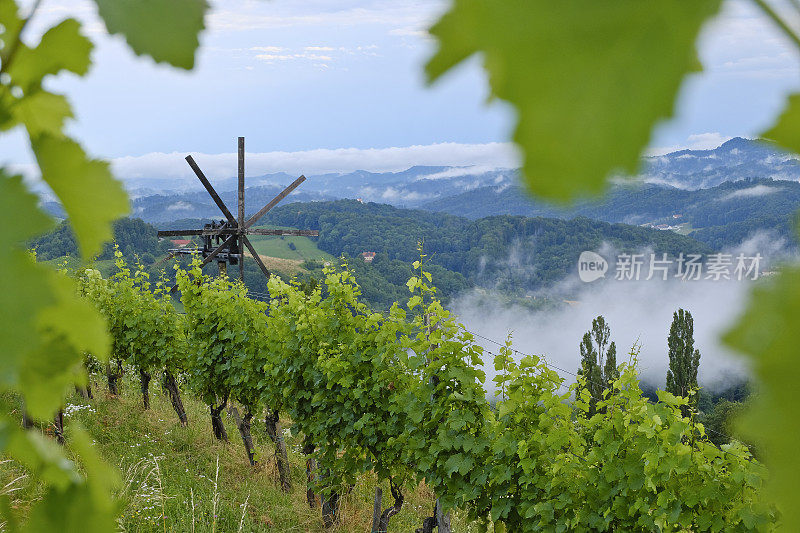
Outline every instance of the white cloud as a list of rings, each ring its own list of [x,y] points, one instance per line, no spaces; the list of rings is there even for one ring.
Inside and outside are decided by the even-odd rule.
[[[717,132],[707,132],[705,133],[693,134],[689,136],[684,143],[677,145],[651,148],[647,150],[647,155],[652,156],[659,156],[682,150],[707,150],[714,149],[733,137],[727,136]]]
[[[447,179],[465,176],[469,176],[483,173],[498,170],[498,166],[488,165],[484,165],[482,166],[475,166],[451,168],[443,171],[417,177],[414,181]],[[502,177],[498,178],[502,181]]]
[[[231,31],[267,30],[271,29],[331,26],[348,27],[370,25],[384,25],[394,28],[398,27],[419,26],[431,20],[441,10],[442,2],[431,0],[408,2],[392,2],[384,0],[369,0],[332,2],[271,2],[267,3],[249,0],[227,0],[215,2],[209,20],[209,26],[214,32]]]
[[[172,204],[167,207],[167,210],[171,211],[190,210],[194,208],[190,203],[182,201],[177,202]]]
[[[282,54],[259,54],[254,57],[259,60],[268,62],[279,61],[305,60],[312,61],[333,61],[333,57],[305,52],[304,53]]]
[[[397,189],[393,187],[389,187],[383,191],[380,197],[383,200],[396,203],[402,201],[409,201],[407,202],[426,200],[436,197],[436,195],[430,194],[425,194],[414,191],[411,192],[404,190]]]
[[[276,46],[258,46],[249,48],[250,52],[251,51],[270,53],[278,53],[286,50],[286,47]]]
[[[357,46],[356,48],[323,46],[306,46],[298,48],[292,48],[276,46],[264,46],[252,47],[246,50],[253,52],[257,52],[254,58],[259,61],[269,64],[293,62],[293,61],[308,62],[327,68],[329,63],[346,56],[353,56],[357,55],[364,56],[379,57],[374,51],[378,46],[374,44]],[[240,50],[234,49],[222,50],[228,52]]]
[[[472,166],[489,169],[519,167],[519,156],[515,147],[509,143],[464,144],[454,142],[401,147],[361,149],[357,148],[323,149],[289,152],[247,153],[247,169],[249,176],[280,172],[311,175],[330,173],[344,173],[359,170],[378,172],[400,171],[416,165],[435,166]],[[112,163],[115,174],[123,179],[169,178],[186,179],[195,179],[184,159],[186,154],[176,153],[151,153],[139,156],[130,156],[113,159]],[[235,175],[236,153],[217,154],[192,154],[207,176],[228,177]]]
[[[413,26],[397,28],[389,31],[389,35],[403,37],[412,37],[422,39],[431,39],[429,32],[425,29],[419,27]]]
[[[720,198],[720,201],[725,201],[737,198],[750,197],[760,197],[780,191],[780,187],[773,187],[761,184],[748,188],[734,191]]]
[[[706,150],[715,148],[732,138],[732,137],[723,135],[718,132],[711,133],[691,134],[687,139],[687,148],[694,150]]]

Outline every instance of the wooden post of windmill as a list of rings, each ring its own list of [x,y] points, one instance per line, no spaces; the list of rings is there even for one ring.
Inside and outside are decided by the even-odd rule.
[[[233,215],[192,157],[186,156],[187,162],[225,218],[218,223],[215,221],[198,230],[166,230],[158,232],[158,237],[199,236],[203,239],[203,247],[191,249],[181,248],[168,250],[172,255],[193,254],[203,255],[202,267],[216,259],[220,267],[220,274],[226,274],[228,265],[239,265],[239,279],[244,281],[244,249],[246,248],[267,278],[271,275],[247,236],[251,235],[274,236],[319,236],[318,230],[278,230],[255,228],[251,227],[302,183],[306,178],[302,175],[257,212],[249,218],[245,219],[245,162],[244,137],[238,137],[237,218]],[[177,290],[175,285],[171,291]]]
[[[245,208],[245,200],[244,196],[245,192],[245,169],[244,162],[245,156],[244,137],[238,137],[238,177],[237,186],[238,196],[237,200],[238,204],[238,218],[237,222],[240,229],[244,226]],[[244,273],[244,262],[242,259],[239,263],[240,280],[243,281]]]

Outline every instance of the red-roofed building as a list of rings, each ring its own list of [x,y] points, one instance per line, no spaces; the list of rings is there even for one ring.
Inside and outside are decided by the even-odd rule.
[[[184,247],[191,243],[193,241],[186,239],[174,239],[176,240],[171,240],[172,244],[177,247]]]
[[[372,262],[376,254],[376,252],[363,252],[361,255],[364,261],[367,262]]]

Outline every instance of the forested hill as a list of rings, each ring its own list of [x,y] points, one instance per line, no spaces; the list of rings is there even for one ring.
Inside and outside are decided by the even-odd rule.
[[[164,254],[171,243],[167,240],[159,242],[156,228],[140,219],[123,218],[114,222],[113,227],[114,241],[126,257],[133,258],[135,254],[140,256],[145,264],[151,264],[154,259]],[[31,241],[28,245],[35,250],[38,258],[45,261],[66,256],[79,257],[78,250],[74,235],[68,221],[62,221],[54,230]],[[109,242],[105,244],[97,259],[113,259],[114,244]]]
[[[411,262],[418,258],[417,243],[422,241],[431,262],[461,274],[478,285],[509,289],[534,289],[560,280],[574,271],[581,251],[598,249],[605,242],[623,251],[632,251],[650,248],[657,253],[709,253],[709,247],[693,239],[671,232],[620,224],[614,224],[582,218],[567,220],[538,217],[496,216],[473,220],[458,216],[417,210],[405,210],[382,204],[364,203],[353,200],[340,200],[331,202],[296,203],[277,208],[270,213],[269,222],[285,226],[320,229],[319,248],[334,255],[346,254],[354,258],[365,252],[375,252],[388,258]]]
[[[435,212],[456,213],[475,218],[501,214],[570,218],[581,216],[608,222],[622,222],[630,224],[688,224],[694,238],[718,249],[737,244],[757,230],[771,230],[788,238],[793,238],[792,223],[794,214],[800,206],[800,183],[791,181],[754,178],[726,183],[707,189],[689,190],[654,184],[614,186],[602,200],[581,202],[570,208],[559,207],[533,200],[517,187],[497,188],[485,187],[425,204],[424,208]]]
[[[384,308],[407,297],[406,281],[412,275],[410,264],[419,258],[417,243],[422,242],[430,263],[427,268],[434,276],[442,297],[446,299],[472,286],[501,290],[511,297],[525,295],[575,274],[578,257],[583,250],[598,250],[605,242],[621,251],[633,252],[649,249],[656,253],[708,253],[713,251],[704,244],[673,232],[591,220],[583,217],[567,220],[540,217],[496,216],[475,220],[448,214],[397,208],[384,204],[362,203],[353,199],[321,202],[297,203],[277,207],[261,221],[288,227],[320,230],[317,247],[335,256],[348,255],[365,299],[377,308]],[[138,256],[146,266],[162,258],[171,244],[168,240],[158,241],[155,227],[138,219],[121,219],[114,224],[114,236],[124,255],[132,261]],[[30,243],[42,261],[77,254],[74,238],[67,222],[63,222],[58,228]],[[250,260],[246,264],[245,281],[252,290],[264,291],[264,279]],[[321,263],[310,261],[303,265],[302,276],[318,276]],[[195,228],[202,224],[198,219],[170,222],[170,228]],[[109,259],[113,257],[111,244],[107,244],[98,259]],[[371,264],[360,259],[362,252],[376,252]]]

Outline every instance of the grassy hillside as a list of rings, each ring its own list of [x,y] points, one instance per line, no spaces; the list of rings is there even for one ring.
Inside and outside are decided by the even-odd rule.
[[[158,385],[151,386],[151,410],[142,410],[138,383],[125,379],[120,398],[111,397],[95,383],[95,399],[87,402],[75,395],[69,398],[65,410],[65,427],[68,445],[70,428],[78,424],[87,429],[102,455],[121,472],[123,483],[116,495],[122,508],[119,520],[120,530],[131,532],[203,532],[324,531],[319,508],[311,510],[306,501],[305,458],[300,451],[301,436],[292,437],[288,430],[292,423],[283,420],[294,488],[288,495],[280,491],[273,447],[264,429],[263,416],[253,420],[253,436],[261,459],[255,468],[250,466],[235,424],[227,416],[224,421],[231,443],[221,443],[213,438],[207,406],[192,397],[183,397],[190,423],[187,428],[181,428],[167,398],[161,394]],[[360,533],[370,531],[375,482],[368,476],[360,480],[342,501],[340,525],[334,531]],[[40,487],[32,483],[20,465],[10,461],[0,462],[0,486],[10,483],[12,507],[23,516],[32,500],[40,495]],[[392,519],[390,530],[398,532],[414,531],[433,507],[434,497],[423,485],[407,492],[403,510]],[[20,418],[18,398],[2,397],[0,406],[16,418]],[[456,516],[453,523],[455,531],[472,530]],[[389,495],[388,485],[382,490]],[[391,503],[384,498],[384,507]]]
[[[285,236],[281,237],[259,236],[251,236],[249,239],[260,255],[282,259],[287,259],[300,261],[311,260],[331,261],[335,259],[332,255],[319,249],[316,244],[311,238],[302,236]],[[259,226],[268,229],[276,229],[281,228],[278,226]]]

